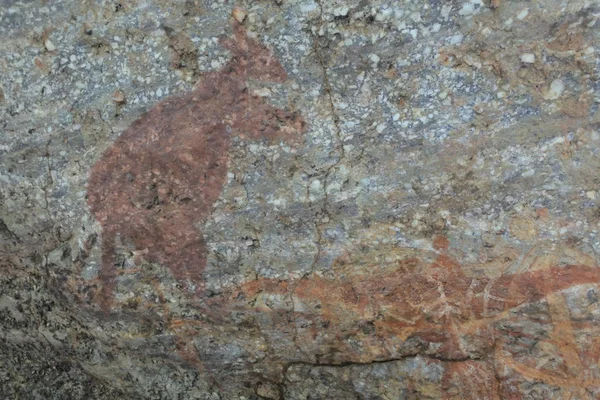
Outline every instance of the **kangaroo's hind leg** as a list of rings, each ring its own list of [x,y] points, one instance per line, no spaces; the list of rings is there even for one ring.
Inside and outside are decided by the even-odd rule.
[[[186,286],[197,294],[203,292],[204,285],[203,280],[203,274],[206,263],[207,248],[200,234],[191,221],[184,214],[170,217],[157,222],[157,228],[160,229],[160,240],[156,240],[148,250],[152,259],[162,264],[170,269],[175,279],[181,284]]]
[[[102,233],[102,263],[99,274],[99,279],[102,285],[99,295],[101,308],[104,312],[109,313],[114,297],[114,290],[116,283],[116,269],[115,265],[117,260],[115,248],[115,232],[109,229],[105,229]]]
[[[205,269],[207,253],[206,245],[202,239],[199,237],[194,240],[188,242],[182,245],[178,252],[180,252],[170,267],[176,279],[180,282],[186,281],[189,286],[189,289],[193,290],[195,294],[203,293],[205,287],[203,278],[203,273]]]

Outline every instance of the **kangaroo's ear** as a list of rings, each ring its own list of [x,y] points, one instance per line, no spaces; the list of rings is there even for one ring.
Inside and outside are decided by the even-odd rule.
[[[242,24],[234,20],[232,24],[232,27],[235,38],[239,43],[246,43],[248,39],[247,36],[246,30]]]
[[[245,28],[241,24],[236,21],[233,21],[232,26],[234,35],[233,38],[229,37],[222,37],[220,40],[221,45],[229,50],[236,55],[246,54],[249,49],[248,37],[247,37]]]

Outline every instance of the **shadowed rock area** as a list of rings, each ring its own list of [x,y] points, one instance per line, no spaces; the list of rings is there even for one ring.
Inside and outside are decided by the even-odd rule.
[[[282,0],[238,3],[197,0],[176,1],[6,1],[0,9],[0,359],[0,399],[595,399],[600,397],[600,196],[600,6],[590,1],[426,1]]]

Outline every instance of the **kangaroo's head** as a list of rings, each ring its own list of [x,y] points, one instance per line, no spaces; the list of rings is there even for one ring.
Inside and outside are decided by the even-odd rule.
[[[246,29],[240,24],[234,21],[233,26],[234,38],[221,38],[221,44],[231,52],[233,57],[231,63],[235,63],[237,68],[241,68],[248,77],[254,79],[271,82],[284,82],[287,78],[287,73],[271,51],[246,34]]]

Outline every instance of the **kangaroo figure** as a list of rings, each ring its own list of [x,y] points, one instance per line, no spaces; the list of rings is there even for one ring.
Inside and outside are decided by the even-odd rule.
[[[171,97],[160,102],[130,126],[103,155],[92,169],[88,185],[88,205],[102,227],[101,307],[108,312],[112,301],[117,271],[116,242],[117,238],[145,254],[144,259],[168,266],[177,280],[182,283],[191,282],[197,294],[203,292],[202,275],[206,265],[207,251],[205,243],[196,226],[207,218],[220,194],[226,179],[228,156],[232,135],[236,134],[243,138],[298,141],[305,124],[299,116],[273,107],[260,98],[248,93],[246,82],[248,78],[281,83],[287,79],[287,73],[268,49],[246,35],[242,25],[233,23],[234,38],[221,39],[221,44],[234,55],[222,70],[206,74],[204,79],[191,91],[183,95]]]

